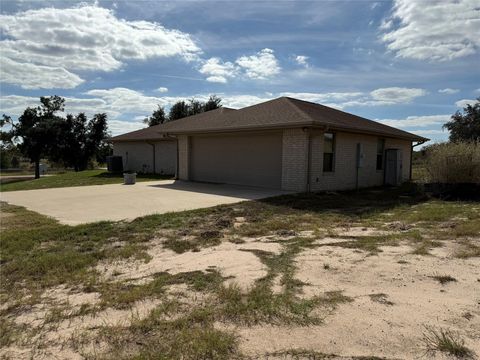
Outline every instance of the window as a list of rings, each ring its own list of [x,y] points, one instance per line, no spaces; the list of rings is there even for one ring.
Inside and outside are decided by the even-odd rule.
[[[324,143],[323,166],[323,172],[333,172],[334,170],[334,155],[335,141],[335,137],[333,133],[324,133]]]
[[[376,168],[378,170],[383,170],[384,162],[384,156],[385,140],[383,139],[378,139],[377,146]]]

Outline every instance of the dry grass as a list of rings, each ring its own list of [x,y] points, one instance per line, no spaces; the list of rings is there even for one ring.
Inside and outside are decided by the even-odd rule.
[[[438,329],[427,327],[423,335],[423,341],[427,352],[434,352],[438,351],[443,352],[460,359],[471,359],[475,358],[475,354],[470,349],[465,346],[464,341],[457,333],[444,329]]]
[[[453,277],[449,275],[434,275],[430,277],[434,279],[437,281],[442,285],[449,284],[447,283],[453,282],[457,282],[457,280]]]
[[[430,146],[427,151],[427,157],[425,166],[427,170],[426,180],[430,182],[445,183],[480,183],[480,143],[470,143],[460,142],[458,143],[443,143]]]

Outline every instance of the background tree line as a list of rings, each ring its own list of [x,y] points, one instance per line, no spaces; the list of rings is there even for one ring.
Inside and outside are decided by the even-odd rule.
[[[149,126],[153,126],[165,123],[165,122],[177,120],[185,117],[220,108],[222,99],[213,94],[206,102],[199,101],[193,98],[187,101],[181,100],[172,105],[167,115],[165,108],[159,105],[157,109],[151,115],[143,120]]]
[[[39,167],[41,159],[47,158],[52,161],[63,163],[67,167],[71,167],[78,171],[85,170],[92,158],[111,151],[108,141],[107,117],[105,113],[96,114],[89,120],[83,112],[76,115],[68,114],[64,117],[60,115],[64,110],[65,99],[57,96],[39,98],[41,105],[37,107],[28,107],[15,122],[10,116],[4,114],[0,122],[1,131],[0,136],[2,151],[14,151],[29,159],[35,166],[35,178],[40,178],[40,171]]]
[[[40,178],[40,159],[47,159],[54,162],[62,163],[66,167],[70,167],[77,171],[85,170],[94,157],[98,162],[105,162],[107,156],[112,153],[112,147],[108,140],[109,136],[107,124],[107,116],[104,112],[96,114],[89,120],[84,113],[63,115],[65,102],[64,98],[58,96],[40,97],[41,106],[35,107],[28,107],[15,122],[10,116],[4,114],[0,122],[0,162],[1,168],[18,166],[20,157],[28,158],[35,166],[35,178]],[[216,109],[221,107],[221,99],[213,94],[205,103],[191,98],[187,101],[181,100],[172,105],[167,115],[164,108],[160,106],[144,122],[151,126]]]

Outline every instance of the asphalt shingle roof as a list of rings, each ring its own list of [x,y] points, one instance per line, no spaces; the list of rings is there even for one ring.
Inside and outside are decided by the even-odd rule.
[[[115,137],[113,141],[128,140],[154,139],[154,135],[161,139],[162,134],[183,134],[238,131],[245,130],[256,130],[279,128],[286,128],[311,126],[334,130],[375,134],[392,137],[408,139],[414,141],[423,141],[427,139],[405,131],[319,104],[286,97],[279,98],[237,110],[223,108],[188,117]]]

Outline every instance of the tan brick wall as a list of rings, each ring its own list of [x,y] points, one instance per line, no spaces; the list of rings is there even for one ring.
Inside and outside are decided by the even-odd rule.
[[[189,180],[189,167],[190,153],[189,155],[190,147],[190,141],[188,136],[182,135],[178,135],[178,159],[179,157],[178,178],[181,180]]]
[[[282,189],[292,191],[306,191],[307,158],[308,144],[308,133],[300,129],[288,129],[283,131],[282,148]]]
[[[319,134],[312,137],[311,172],[311,183],[310,188],[312,191],[331,190],[343,190],[355,188],[357,175],[356,162],[357,143],[362,144],[362,150],[364,155],[362,167],[358,169],[358,187],[369,187],[383,185],[383,170],[376,170],[376,153],[378,136],[365,135],[337,132],[335,142],[335,171],[331,173],[323,173],[323,135]],[[394,139],[386,139],[385,148],[401,148],[403,156],[403,180],[408,180],[409,173],[410,151],[410,141]]]

